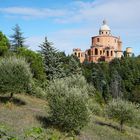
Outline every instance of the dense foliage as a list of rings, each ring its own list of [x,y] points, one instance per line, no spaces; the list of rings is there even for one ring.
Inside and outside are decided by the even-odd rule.
[[[1,32],[0,33],[0,56],[2,56],[7,52],[10,45],[9,46],[9,42],[6,36]]]
[[[106,102],[110,97],[117,98],[124,98],[131,101],[139,102],[139,100],[136,100],[138,96],[139,99],[139,94],[135,92],[139,86],[140,84],[140,58],[138,57],[125,57],[127,58],[118,59],[114,59],[112,62],[108,63],[104,62],[95,64],[96,63],[86,63],[82,65],[82,67],[83,73],[89,83],[92,83],[95,87],[100,93]]]
[[[118,121],[120,125],[120,131],[124,130],[123,129],[123,127],[124,123],[134,121],[136,118],[136,106],[133,104],[129,102],[118,99],[116,100],[114,100],[110,102],[109,103],[107,107],[107,113],[109,117],[114,119]]]
[[[35,52],[26,48],[18,48],[17,51],[17,55],[20,56],[24,57],[26,60],[30,65],[32,74],[34,75],[32,76],[38,80],[43,81],[44,81],[46,77],[45,72],[43,65],[43,60],[40,53]]]
[[[29,87],[32,81],[32,74],[31,74],[29,65],[27,64],[23,58],[10,57],[8,58],[2,58],[0,61],[0,89],[1,93],[12,93],[11,96],[14,93],[20,93],[26,91]]]
[[[42,57],[43,57],[45,70],[46,74],[48,80],[52,80],[54,79],[61,78],[75,74],[80,74],[81,72],[81,70],[79,62],[77,58],[73,56],[66,56],[65,53],[59,51],[54,48],[52,43],[47,40],[47,38],[45,38],[44,44],[40,45]]]
[[[48,80],[50,80],[63,77],[65,76],[62,74],[64,74],[63,71],[62,63],[60,62],[61,56],[57,51],[52,45],[52,43],[48,42],[47,38],[45,38],[45,42],[40,46],[41,48],[41,53],[44,59],[44,63],[46,74]]]
[[[87,106],[88,94],[88,88],[85,80],[84,77],[78,76],[74,77],[70,77],[62,79],[55,80],[49,84],[48,91],[48,97],[50,109],[50,112],[51,118],[53,122],[61,127],[65,130],[69,131],[74,130],[79,130],[88,123],[89,119],[89,114]]]

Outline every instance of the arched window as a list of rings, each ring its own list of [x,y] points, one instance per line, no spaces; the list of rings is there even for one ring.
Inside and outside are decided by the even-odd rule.
[[[97,42],[100,42],[100,40],[101,39],[97,38]]]
[[[75,52],[76,57],[77,55],[77,53]]]
[[[95,48],[95,55],[98,55],[98,50],[99,49]]]
[[[100,49],[100,55],[102,55],[102,51]]]
[[[113,56],[113,51],[111,51],[111,56]]]
[[[109,56],[109,51],[105,52],[107,53],[107,56]]]
[[[78,53],[78,57],[80,57],[80,53]]]
[[[91,55],[90,50],[88,50],[88,55]]]

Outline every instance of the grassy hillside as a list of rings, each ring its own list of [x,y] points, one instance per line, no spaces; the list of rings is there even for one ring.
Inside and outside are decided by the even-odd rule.
[[[44,132],[43,132],[46,137],[45,139],[56,140],[60,139],[61,140],[69,140],[73,139],[80,140],[140,140],[140,128],[138,124],[136,124],[137,128],[135,127],[125,126],[126,131],[124,133],[120,133],[117,129],[118,129],[118,124],[110,120],[97,116],[92,117],[90,124],[85,128],[82,131],[78,137],[72,138],[69,134],[62,132],[60,132],[57,128],[57,127],[50,125],[49,121],[47,119],[47,113],[48,109],[47,102],[41,99],[25,95],[15,95],[13,101],[11,102],[7,102],[7,97],[0,97],[0,127],[4,127],[8,130],[8,134],[20,137],[20,139],[27,139],[29,138],[24,138],[25,133],[34,127],[40,127],[42,128]],[[30,137],[29,140],[31,139]]]

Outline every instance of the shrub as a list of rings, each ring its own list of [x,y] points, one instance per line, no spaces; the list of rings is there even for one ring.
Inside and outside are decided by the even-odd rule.
[[[9,132],[9,129],[8,129],[3,125],[0,124],[0,140],[18,140],[15,136],[11,136],[8,132]]]
[[[55,81],[50,83],[48,90],[48,95],[50,110],[50,116],[53,122],[58,125],[62,128],[67,131],[75,131],[79,130],[88,123],[89,118],[89,114],[87,106],[87,102],[88,96],[86,88],[84,85],[80,85],[79,83],[83,83],[84,82],[83,77],[77,76],[79,77],[72,78],[72,77],[56,80]]]
[[[25,135],[26,140],[27,139],[40,140],[45,140],[46,138],[45,133],[43,129],[39,127],[33,127],[32,129],[26,130]]]
[[[10,57],[8,58],[4,58],[0,60],[0,92],[3,93],[11,93],[11,97],[12,97],[14,93],[20,93],[26,91],[29,87],[32,81],[32,75],[30,71],[29,65],[27,64],[23,58]]]
[[[136,106],[130,102],[121,100],[122,99],[117,99],[112,101],[108,104],[107,109],[107,113],[109,117],[114,119],[118,121],[120,125],[120,131],[124,130],[123,129],[123,127],[124,123],[129,122],[133,122],[135,120],[136,114]]]
[[[32,85],[28,88],[26,93],[37,97],[39,98],[46,99],[45,84],[46,86],[47,82],[44,83],[44,81],[41,85],[40,82],[37,81],[37,83],[35,79],[33,83],[32,81]],[[43,85],[42,86],[42,84],[43,84]]]
[[[91,98],[88,102],[88,106],[92,114],[100,116],[103,115],[103,109],[100,104],[96,102],[92,99]]]

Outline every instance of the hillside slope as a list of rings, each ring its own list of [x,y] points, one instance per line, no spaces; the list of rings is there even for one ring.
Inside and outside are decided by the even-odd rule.
[[[36,98],[31,96],[29,96],[22,94],[24,95],[15,95],[13,100],[11,103],[7,101],[7,97],[0,97],[0,126],[4,126],[8,129],[8,133],[11,135],[17,136],[21,139],[25,139],[24,137],[24,133],[28,130],[34,127],[42,127],[45,132],[46,138],[44,139],[56,140],[61,139],[65,140],[69,140],[72,139],[67,133],[61,132],[54,126],[51,126],[48,121],[46,117],[48,108],[47,106],[47,102],[41,99]],[[78,136],[73,139],[84,140],[135,140],[140,140],[140,127],[137,128],[125,126],[126,132],[122,133],[120,133],[117,129],[118,124],[110,120],[105,119],[105,118],[94,116],[91,121],[89,125],[83,129],[79,136]]]

